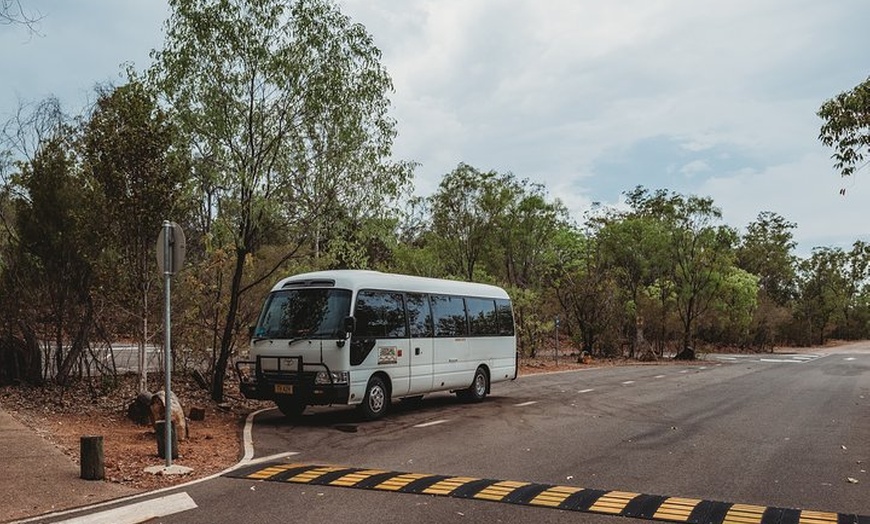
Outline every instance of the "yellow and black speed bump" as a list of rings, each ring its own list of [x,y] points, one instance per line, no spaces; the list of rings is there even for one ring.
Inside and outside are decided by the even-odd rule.
[[[813,511],[721,502],[705,500],[583,488],[579,487],[454,476],[435,475],[333,466],[275,463],[250,466],[230,473],[225,476],[241,479],[271,481],[419,494],[425,494],[483,500],[654,520],[700,524],[870,524],[870,517],[853,514]]]

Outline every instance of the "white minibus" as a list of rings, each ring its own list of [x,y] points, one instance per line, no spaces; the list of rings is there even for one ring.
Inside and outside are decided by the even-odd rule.
[[[249,399],[272,400],[286,417],[299,416],[308,405],[356,404],[365,419],[375,419],[385,415],[393,399],[418,398],[430,392],[453,391],[461,398],[473,402],[484,400],[492,383],[517,378],[516,339],[511,301],[505,290],[492,285],[356,270],[335,270],[302,274],[282,279],[270,291],[253,332],[248,354],[235,364],[242,394]]]

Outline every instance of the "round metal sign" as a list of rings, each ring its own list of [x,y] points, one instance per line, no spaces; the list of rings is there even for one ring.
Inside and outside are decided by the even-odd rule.
[[[158,267],[161,273],[173,274],[179,271],[183,265],[186,252],[186,241],[185,236],[181,228],[177,223],[171,222],[165,222],[163,227],[160,231],[156,246]],[[167,245],[168,247],[168,257],[167,254]],[[168,244],[167,241],[167,233],[168,235]]]

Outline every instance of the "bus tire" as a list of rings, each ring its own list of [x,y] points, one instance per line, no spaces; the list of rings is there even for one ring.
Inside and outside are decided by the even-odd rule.
[[[293,419],[301,416],[306,407],[306,404],[294,398],[282,398],[278,399],[275,399],[275,403],[280,411],[285,417]]]
[[[483,366],[479,366],[475,372],[473,381],[470,387],[457,393],[460,399],[470,402],[480,402],[485,399],[489,390],[489,375]]]
[[[363,401],[359,406],[360,412],[365,420],[375,420],[385,415],[389,407],[390,401],[390,393],[383,379],[378,376],[372,376],[368,383]]]

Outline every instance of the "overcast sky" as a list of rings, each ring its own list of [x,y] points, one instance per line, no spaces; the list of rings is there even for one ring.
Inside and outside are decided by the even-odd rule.
[[[848,246],[856,239],[870,240],[870,167],[845,181],[832,169],[831,152],[816,140],[821,122],[815,113],[824,101],[870,77],[870,3],[866,0],[617,0],[339,0],[344,11],[371,32],[396,87],[391,100],[399,134],[393,151],[398,158],[417,161],[416,193],[429,196],[442,178],[462,161],[482,170],[507,172],[545,184],[550,194],[563,200],[578,221],[593,202],[618,205],[622,192],[639,185],[714,198],[728,224],[741,229],[762,211],[773,211],[798,224],[795,234],[801,255],[818,245]],[[163,46],[162,24],[168,12],[165,0],[21,0],[44,17],[38,27],[41,36],[31,36],[21,27],[0,25],[0,121],[5,121],[20,103],[57,95],[72,114],[82,111],[98,82],[122,82],[122,64],[131,62],[141,70],[149,64],[149,50]]]

